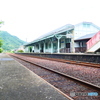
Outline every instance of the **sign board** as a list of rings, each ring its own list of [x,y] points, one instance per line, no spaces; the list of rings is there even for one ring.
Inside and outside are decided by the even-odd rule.
[[[73,37],[72,34],[66,34],[66,38],[72,38]]]

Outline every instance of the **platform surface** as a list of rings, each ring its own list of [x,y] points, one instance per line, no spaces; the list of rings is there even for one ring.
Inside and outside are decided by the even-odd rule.
[[[34,73],[29,70],[22,65],[20,64],[12,58],[6,54],[0,54],[0,100],[70,100],[68,99],[54,88],[38,76]]]

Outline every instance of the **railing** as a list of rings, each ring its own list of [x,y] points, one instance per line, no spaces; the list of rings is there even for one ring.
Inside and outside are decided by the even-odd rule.
[[[75,49],[75,53],[82,53],[86,52],[86,47],[76,47]],[[62,48],[61,50],[60,48],[60,53],[72,53],[70,51],[72,50],[69,48]]]
[[[75,53],[82,53],[86,52],[86,47],[75,47]]]
[[[87,50],[88,50],[99,41],[100,41],[100,31],[94,35],[87,43]]]
[[[70,48],[62,48],[61,50],[60,48],[60,53],[70,53]]]

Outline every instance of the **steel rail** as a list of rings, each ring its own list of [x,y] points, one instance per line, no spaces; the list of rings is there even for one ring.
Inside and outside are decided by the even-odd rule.
[[[42,65],[42,66],[39,64],[33,62],[27,59],[27,60],[22,57],[17,57],[19,56],[11,55],[13,56],[20,59],[32,64],[33,64],[40,67],[48,70],[59,74],[63,76],[67,77],[75,81],[83,84],[84,85],[89,86],[87,87],[92,87],[92,88],[97,90],[100,91],[100,87],[98,86],[83,80],[77,78],[69,75],[65,74],[53,69],[47,67]]]

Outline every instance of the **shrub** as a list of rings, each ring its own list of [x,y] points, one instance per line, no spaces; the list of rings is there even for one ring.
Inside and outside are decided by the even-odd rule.
[[[17,52],[21,53],[25,52],[23,50],[18,50]]]
[[[0,53],[4,52],[3,51],[2,47],[1,49],[0,47]]]

